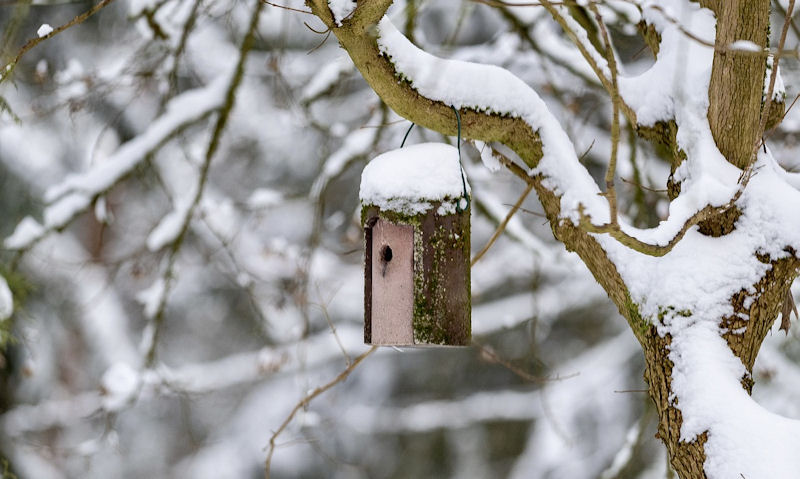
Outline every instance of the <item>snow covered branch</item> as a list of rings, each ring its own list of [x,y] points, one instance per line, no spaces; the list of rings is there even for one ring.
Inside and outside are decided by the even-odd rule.
[[[43,24],[37,32],[37,37],[30,40],[24,44],[16,54],[12,60],[0,67],[0,84],[10,77],[14,69],[26,53],[42,42],[55,36],[68,29],[85,21],[92,16],[114,1],[115,0],[102,0],[85,12],[78,15],[68,22],[55,28],[47,24]]]
[[[243,78],[247,56],[255,40],[255,33],[263,6],[260,0],[255,2],[248,29],[242,41],[237,61],[231,77],[224,92],[224,101],[221,106],[213,132],[209,142],[196,184],[190,193],[189,202],[176,206],[176,210],[166,216],[148,238],[148,249],[158,250],[169,244],[170,248],[167,264],[159,284],[157,305],[150,318],[152,322],[146,330],[143,342],[145,354],[145,365],[149,367],[155,363],[159,337],[164,321],[164,312],[172,283],[175,261],[195,212],[202,198],[209,174],[212,160],[218,148],[234,105],[237,90]]]

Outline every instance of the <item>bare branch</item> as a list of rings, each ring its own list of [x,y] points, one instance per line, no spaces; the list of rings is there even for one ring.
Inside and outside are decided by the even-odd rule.
[[[172,283],[172,278],[177,255],[183,243],[194,213],[202,198],[204,190],[209,174],[211,162],[219,145],[220,140],[235,102],[235,95],[243,77],[247,55],[254,42],[258,21],[263,5],[262,1],[257,1],[251,17],[248,30],[242,42],[238,61],[225,97],[225,102],[221,109],[202,164],[196,192],[183,218],[179,232],[171,244],[167,266],[162,276],[164,283],[164,289],[159,300],[159,304],[152,323],[148,347],[145,359],[146,366],[151,366],[155,361],[158,341],[164,318],[164,313],[166,302]]]
[[[665,245],[657,245],[645,242],[624,232],[618,223],[608,223],[601,225],[596,225],[591,222],[591,218],[584,214],[582,204],[579,208],[581,218],[580,225],[586,231],[593,233],[607,233],[625,246],[647,255],[660,257],[669,253],[681,240],[692,227],[715,216],[724,214],[730,209],[735,207],[736,202],[744,191],[746,180],[739,187],[734,195],[728,203],[722,206],[716,207],[709,205],[698,211],[687,220],[677,234]]]
[[[569,379],[577,376],[581,373],[573,373],[566,376],[544,377],[535,376],[516,366],[507,360],[500,357],[491,347],[485,346],[473,340],[473,344],[477,347],[480,352],[482,358],[488,362],[498,364],[507,369],[525,381],[533,383],[544,383]]]
[[[590,4],[589,8],[594,13],[601,32],[606,51],[606,56],[611,74],[611,93],[613,116],[611,130],[611,153],[609,161],[609,165],[605,176],[606,196],[609,203],[609,216],[612,224],[616,224],[618,215],[616,191],[614,183],[620,134],[619,115],[621,100],[617,79],[617,65],[614,53],[606,27],[601,15],[595,4]]]
[[[274,453],[276,439],[286,428],[291,422],[296,414],[317,397],[333,387],[337,384],[346,380],[350,374],[364,359],[377,350],[378,346],[372,346],[369,350],[356,357],[341,373],[332,380],[325,384],[316,388],[299,401],[277,430],[273,433],[269,440],[267,457],[265,463],[265,478],[270,479],[270,474],[271,460]]]
[[[320,308],[327,323],[342,354],[348,367],[352,363],[352,359],[346,350],[344,346],[333,322],[330,317],[326,304],[322,303],[316,304]],[[321,293],[318,288],[318,295],[321,296]]]
[[[609,80],[589,50],[589,46],[579,39],[577,34],[568,23],[567,18],[558,11],[555,3],[548,0],[542,0],[541,4],[551,15],[562,28],[567,35],[573,42],[592,69],[603,86],[612,97],[614,97],[614,92],[617,88],[612,84],[615,82]],[[633,124],[637,124],[635,112],[620,99],[619,103],[626,117]],[[611,72],[612,77],[616,74]]]
[[[780,55],[776,55],[773,59],[772,69],[765,101],[764,106],[761,112],[761,116],[759,126],[759,133],[753,148],[753,152],[751,160],[751,164],[755,162],[757,151],[763,140],[763,136],[769,116],[773,101],[774,88],[778,72],[779,63],[780,59]],[[794,0],[789,0],[784,22],[782,29],[778,47],[778,51],[782,51],[785,44],[787,33],[792,20],[792,14],[795,2]]]
[[[262,2],[267,5],[287,10],[306,14],[313,14],[312,12],[305,10],[294,8],[287,6],[274,3],[268,0],[259,0]]]
[[[491,247],[503,232],[505,229],[508,223],[514,215],[520,209],[521,205],[533,189],[533,183],[528,183],[525,189],[502,222],[500,223],[495,231],[484,247],[471,259],[471,266],[474,266],[484,255]]]
[[[57,35],[75,25],[82,23],[115,0],[102,0],[92,8],[82,14],[78,15],[68,22],[56,28],[49,33],[45,35],[32,39],[25,43],[12,60],[8,63],[0,67],[0,84],[9,76],[19,62],[23,55],[43,41],[51,38]]]

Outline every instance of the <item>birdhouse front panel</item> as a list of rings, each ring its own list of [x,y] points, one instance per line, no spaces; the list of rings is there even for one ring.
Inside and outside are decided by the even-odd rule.
[[[371,261],[371,284],[372,288],[371,307],[371,343],[392,345],[413,343],[413,329],[412,325],[413,311],[413,253],[414,229],[411,225],[394,224],[379,218],[372,228]]]

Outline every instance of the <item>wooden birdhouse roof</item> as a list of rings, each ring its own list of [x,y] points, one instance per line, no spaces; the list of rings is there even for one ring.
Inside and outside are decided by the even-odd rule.
[[[464,194],[458,151],[455,147],[441,143],[424,143],[404,147],[381,154],[368,163],[362,174],[359,196],[362,204],[378,206],[382,211],[393,211],[406,215],[415,215],[426,212],[435,204],[440,202],[437,213],[441,215],[455,213],[457,202],[462,201]],[[470,189],[467,183],[466,188],[469,194]]]

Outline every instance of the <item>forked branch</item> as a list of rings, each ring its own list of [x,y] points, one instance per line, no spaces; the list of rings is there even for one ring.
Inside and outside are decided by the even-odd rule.
[[[668,254],[683,238],[688,231],[694,226],[711,219],[725,214],[733,208],[743,192],[748,181],[744,181],[729,202],[721,206],[714,206],[708,205],[695,213],[686,221],[676,235],[667,243],[663,245],[648,243],[625,233],[617,221],[598,225],[593,224],[590,217],[584,214],[582,204],[579,208],[581,228],[590,233],[608,234],[625,246],[644,254],[659,257]]]

